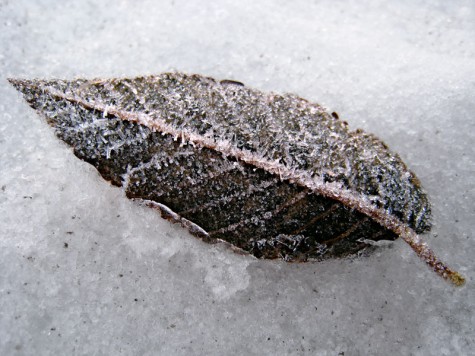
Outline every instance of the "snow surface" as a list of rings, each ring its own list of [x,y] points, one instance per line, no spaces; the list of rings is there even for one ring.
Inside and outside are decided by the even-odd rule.
[[[164,354],[168,355],[207,354],[211,355],[260,354],[376,355],[381,354],[436,355],[471,354],[475,347],[475,301],[473,253],[475,149],[471,143],[475,141],[475,4],[471,1],[407,1],[380,3],[369,1],[242,1],[238,2],[132,1],[75,2],[43,1],[0,1],[0,300],[0,354]],[[381,137],[416,172],[432,201],[434,230],[424,236],[438,256],[467,277],[466,287],[456,288],[439,278],[400,239],[366,258],[328,261],[316,264],[289,264],[279,261],[263,261],[233,253],[228,247],[204,244],[179,227],[162,220],[156,212],[126,199],[119,189],[105,183],[92,166],[77,159],[7,82],[6,77],[38,78],[109,77],[153,74],[175,70],[237,80],[264,91],[291,92],[338,112],[341,119]]]

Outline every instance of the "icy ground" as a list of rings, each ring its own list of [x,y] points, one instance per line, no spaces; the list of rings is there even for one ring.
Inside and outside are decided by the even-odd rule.
[[[475,120],[475,6],[473,1],[403,1],[383,3],[367,1],[227,1],[217,2],[165,1],[74,1],[0,1],[0,355],[63,354],[270,355],[470,355],[475,348],[474,228]],[[417,174],[432,200],[434,228],[425,238],[441,259],[465,275],[467,286],[456,289],[429,270],[400,239],[366,258],[291,265],[278,261],[261,261],[235,254],[225,247],[205,245],[180,228],[161,219],[154,211],[127,200],[120,190],[105,183],[91,166],[77,159],[7,82],[6,77],[40,78],[109,77],[159,73],[173,69],[240,81],[264,91],[293,92],[338,112],[354,128],[360,127],[381,137]]]

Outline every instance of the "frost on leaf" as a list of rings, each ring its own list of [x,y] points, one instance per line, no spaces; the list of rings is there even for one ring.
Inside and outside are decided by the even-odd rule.
[[[430,204],[416,177],[394,153],[379,139],[360,130],[352,131],[335,115],[329,114],[320,106],[290,94],[263,93],[231,80],[218,81],[202,76],[177,73],[166,73],[160,75],[128,79],[64,80],[9,80],[24,95],[29,104],[40,113],[55,130],[57,136],[73,148],[75,155],[95,166],[104,178],[123,188],[129,198],[140,199],[161,211],[162,215],[187,227],[191,232],[209,242],[223,240],[258,257],[303,261],[351,255],[368,246],[365,241],[393,240],[400,236],[442,276],[452,279],[462,277],[439,262],[416,234],[430,229]]]

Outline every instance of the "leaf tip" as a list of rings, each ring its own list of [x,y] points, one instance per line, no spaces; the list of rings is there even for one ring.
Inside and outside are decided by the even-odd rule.
[[[16,89],[21,92],[23,92],[25,87],[28,87],[30,84],[31,86],[31,81],[21,79],[13,78],[7,78],[7,81]]]
[[[14,86],[18,85],[19,81],[19,79],[13,78],[7,78],[7,81]]]
[[[453,272],[449,277],[450,280],[455,286],[460,287],[464,285],[466,281],[464,277],[459,273],[457,272]]]

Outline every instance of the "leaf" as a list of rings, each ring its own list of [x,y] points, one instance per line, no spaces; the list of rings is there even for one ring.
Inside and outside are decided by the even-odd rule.
[[[463,284],[463,277],[440,262],[416,234],[430,229],[430,204],[418,180],[397,155],[376,137],[359,130],[351,131],[336,113],[329,114],[322,107],[290,94],[263,93],[231,80],[218,81],[202,76],[177,73],[167,73],[159,75],[129,79],[64,80],[10,80],[32,107],[40,113],[55,130],[57,136],[73,148],[75,155],[95,166],[103,177],[114,185],[122,187],[129,198],[139,199],[161,211],[162,216],[186,226],[191,232],[209,242],[223,240],[258,257],[269,258],[281,257],[289,261],[338,257],[353,254],[368,246],[367,241],[393,240],[400,236],[439,274],[457,284]]]

